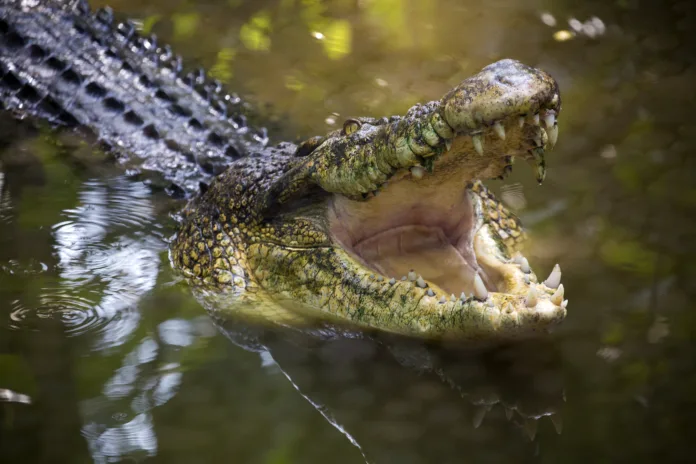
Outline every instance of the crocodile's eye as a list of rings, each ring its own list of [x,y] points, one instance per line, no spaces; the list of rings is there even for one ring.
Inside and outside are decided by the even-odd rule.
[[[359,130],[362,124],[359,120],[353,119],[349,119],[344,122],[343,127],[343,131],[344,135],[349,135]]]

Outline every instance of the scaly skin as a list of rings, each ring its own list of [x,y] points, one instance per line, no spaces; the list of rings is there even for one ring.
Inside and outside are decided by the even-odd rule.
[[[566,315],[562,288],[556,289],[560,275],[541,285],[520,256],[512,256],[522,236],[518,222],[478,181],[507,175],[516,156],[532,162],[539,182],[545,175],[544,151],[555,143],[560,99],[555,81],[543,72],[511,60],[495,63],[453,89],[439,101],[415,106],[402,117],[348,119],[342,130],[308,140],[298,147],[287,143],[269,149],[265,131],[246,127],[239,98],[223,93],[220,83],[208,81],[202,71],[183,74],[181,60],[153,37],[140,37],[129,23],[114,23],[110,9],[92,13],[82,0],[46,0],[40,3],[0,1],[0,104],[17,116],[45,119],[55,124],[86,128],[128,161],[131,168],[165,181],[171,193],[189,195],[204,190],[184,211],[181,231],[171,245],[172,264],[184,274],[196,293],[214,314],[221,316],[234,310],[280,323],[303,324],[311,317],[433,339],[447,338],[490,341],[528,336],[558,323]],[[450,295],[442,286],[409,272],[404,281],[380,273],[354,252],[355,223],[376,224],[381,217],[409,215],[415,227],[422,227],[420,216],[431,216],[429,208],[441,212],[443,205],[461,208],[436,215],[434,226],[441,226],[453,212],[470,211],[470,265],[475,273],[460,278],[468,294]],[[229,166],[206,190],[207,181]]]
[[[412,108],[404,117],[348,120],[342,130],[306,142],[293,157],[284,153],[288,148],[273,150],[238,161],[212,183],[209,190],[186,207],[182,228],[171,249],[171,259],[212,309],[244,312],[246,307],[264,307],[276,320],[287,306],[291,311],[382,330],[428,338],[484,341],[519,338],[545,329],[565,318],[565,306],[555,289],[538,284],[533,272],[527,274],[512,260],[521,232],[518,221],[475,179],[503,176],[513,155],[535,162],[538,179],[544,179],[543,151],[557,134],[555,116],[561,107],[556,84],[549,75],[509,59],[490,66],[458,86],[439,101]],[[337,205],[357,208],[380,200],[373,192],[394,196],[387,183],[422,182],[436,187],[453,176],[472,181],[466,191],[475,210],[475,248],[480,262],[498,270],[507,292],[454,298],[430,282],[424,287],[411,280],[394,280],[363,265],[331,232]],[[486,152],[481,156],[473,146],[472,135],[480,137]],[[546,119],[548,132],[532,122],[539,112]],[[497,120],[507,131],[503,140],[492,126]],[[520,115],[529,115],[526,124],[519,126]],[[535,288],[532,299],[526,281]],[[422,165],[432,172],[424,178]]]

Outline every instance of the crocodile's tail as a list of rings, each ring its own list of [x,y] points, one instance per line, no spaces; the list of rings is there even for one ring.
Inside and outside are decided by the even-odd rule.
[[[138,168],[155,172],[188,192],[196,191],[200,181],[204,181],[244,154],[266,144],[266,130],[253,130],[247,127],[240,98],[224,92],[220,83],[206,78],[202,69],[184,74],[181,59],[166,45],[159,45],[155,36],[144,37],[138,34],[130,22],[114,22],[111,9],[99,9],[92,14],[84,1],[49,1],[33,7],[22,6],[27,2],[0,0],[0,106],[22,117],[38,117],[59,125],[78,126],[91,130],[103,143],[137,161]]]

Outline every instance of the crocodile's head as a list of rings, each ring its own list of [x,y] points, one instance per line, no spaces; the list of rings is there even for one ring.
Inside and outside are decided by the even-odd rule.
[[[300,145],[291,167],[273,180],[263,194],[266,211],[261,230],[246,249],[251,279],[279,300],[301,302],[342,319],[367,326],[434,339],[496,340],[521,338],[560,323],[566,313],[559,268],[542,284],[516,249],[522,233],[517,220],[477,181],[506,175],[516,157],[529,161],[539,182],[545,177],[544,152],[556,143],[560,98],[557,83],[548,74],[509,59],[490,65],[449,92],[440,100],[411,108],[405,116],[379,119],[360,118],[347,120],[342,129]]]

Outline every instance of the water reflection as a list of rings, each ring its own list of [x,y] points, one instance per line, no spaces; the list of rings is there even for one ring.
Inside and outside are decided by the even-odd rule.
[[[159,271],[161,254],[167,247],[157,227],[153,228],[151,222],[154,212],[150,190],[141,184],[129,181],[121,176],[110,180],[91,180],[84,183],[78,194],[78,206],[65,210],[62,215],[66,219],[52,227],[59,281],[39,289],[38,306],[28,307],[16,301],[11,316],[13,329],[22,328],[22,321],[28,317],[54,317],[63,320],[68,334],[78,335],[83,333],[100,334],[101,340],[96,342],[98,349],[121,344],[137,329],[140,316],[137,305],[141,297],[154,287]]]
[[[338,333],[327,327],[311,334],[288,331],[274,331],[227,322],[221,329],[237,345],[260,354],[262,365],[267,369],[278,369],[299,393],[370,462],[460,462],[461,456],[473,447],[494,449],[493,442],[506,440],[505,456],[514,448],[523,454],[532,454],[536,448],[528,444],[535,439],[539,425],[562,432],[561,406],[565,398],[558,348],[551,342],[524,344],[492,351],[475,353],[426,345],[410,340],[388,337],[373,338],[355,333]]]
[[[9,222],[11,213],[11,205],[9,195],[5,188],[5,173],[0,170],[0,223],[5,222]]]
[[[161,200],[134,183],[104,175],[76,174],[72,161],[57,160],[42,142],[1,150],[0,197],[0,388],[30,397],[33,404],[0,402],[2,446],[16,446],[5,462],[34,462],[38,448],[56,449],[43,435],[64,447],[62,462],[81,462],[84,436],[94,462],[161,460],[165,462],[361,462],[514,462],[531,460],[537,452],[546,462],[583,462],[601,457],[611,462],[693,461],[694,347],[695,213],[694,94],[693,2],[551,2],[501,0],[494,2],[369,0],[355,3],[318,1],[188,2],[105,0],[117,9],[136,16],[188,58],[198,59],[234,90],[274,106],[269,117],[274,137],[288,139],[325,132],[348,116],[398,113],[412,104],[439,95],[464,76],[498,58],[510,56],[547,69],[560,80],[564,101],[561,141],[549,161],[549,177],[540,189],[525,169],[516,166],[503,197],[521,210],[535,240],[529,258],[544,269],[561,260],[571,300],[568,318],[558,332],[558,346],[530,348],[508,356],[473,358],[441,350],[358,338],[339,340],[226,328],[241,349],[215,334],[199,307],[177,288],[163,285],[171,280],[163,253]],[[29,154],[37,158],[21,176],[15,158]],[[68,335],[47,324],[55,317],[65,320]],[[549,354],[548,364],[528,362],[536,354]],[[594,18],[600,18],[606,30],[600,36]]]

